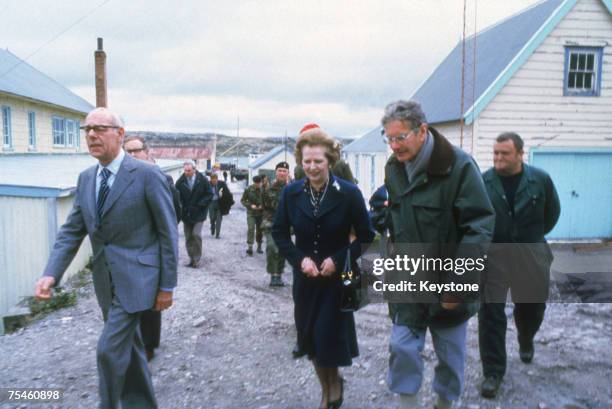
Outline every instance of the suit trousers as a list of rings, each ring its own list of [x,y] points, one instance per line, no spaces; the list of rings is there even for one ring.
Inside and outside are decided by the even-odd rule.
[[[217,201],[211,201],[209,208],[209,216],[211,227],[211,234],[219,238],[222,221],[222,215],[219,207],[219,203],[217,199]]]
[[[479,347],[484,377],[495,375],[501,379],[505,375],[507,362],[506,343],[507,318],[505,311],[505,303],[482,303],[478,316]],[[517,303],[514,307],[513,313],[518,336],[519,345],[530,346],[543,321],[546,303]]]
[[[97,361],[99,377],[100,409],[117,409],[121,401],[121,409],[142,409],[157,408],[152,382],[144,351],[139,325],[141,312],[129,313],[123,309],[116,296],[113,296],[111,306],[105,314],[105,324],[97,345]]]
[[[390,340],[390,347],[389,370],[387,380],[389,388],[392,392],[403,394],[415,394],[419,391],[423,378],[424,366],[421,354],[424,348],[426,333],[426,329],[413,328],[407,326],[394,324]],[[429,327],[438,361],[434,371],[433,389],[439,395],[450,401],[457,401],[463,389],[466,354],[467,321],[456,326],[445,328],[437,328]]]
[[[140,328],[144,345],[148,349],[154,349],[159,347],[161,331],[161,312],[153,310],[146,310],[142,312],[140,319]]]
[[[186,248],[188,255],[190,259],[193,263],[199,263],[202,253],[202,230],[203,222],[198,222],[194,224],[191,224],[183,222],[184,231],[186,244]]]

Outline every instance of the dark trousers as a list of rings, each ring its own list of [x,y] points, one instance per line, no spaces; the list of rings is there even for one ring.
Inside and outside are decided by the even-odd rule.
[[[504,303],[482,303],[478,316],[479,324],[479,345],[481,361],[483,366],[483,373],[485,377],[494,375],[502,378],[506,371],[506,339],[507,321]],[[518,335],[518,341],[520,346],[528,347],[532,342],[543,321],[546,303],[517,303],[514,307],[513,313]]]
[[[141,332],[143,340],[144,345],[146,349],[153,349],[158,348],[160,343],[161,323],[161,312],[153,310],[146,310],[141,314],[140,321]]]

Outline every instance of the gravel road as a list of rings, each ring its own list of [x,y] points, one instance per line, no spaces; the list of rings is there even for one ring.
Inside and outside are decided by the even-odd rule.
[[[175,306],[163,314],[162,343],[150,365],[160,408],[180,409],[249,408],[265,409],[314,408],[319,404],[319,389],[311,364],[307,359],[293,360],[290,352],[295,340],[292,312],[291,285],[278,289],[269,288],[264,255],[245,256],[246,217],[244,208],[238,202],[229,216],[224,218],[220,241],[205,234],[203,263],[199,269],[183,267],[187,260],[182,237],[180,243],[179,284],[175,292]],[[466,388],[457,407],[470,409],[561,408],[612,408],[612,304],[549,304],[542,328],[536,338],[536,357],[530,366],[519,361],[516,334],[509,307],[508,352],[508,374],[496,400],[481,399],[478,389],[482,380],[478,349],[476,319],[469,322]],[[57,387],[66,390],[62,403],[0,404],[0,408],[97,408],[97,374],[95,360],[95,345],[102,327],[102,318],[90,284],[80,289],[77,305],[53,313],[18,332],[0,337],[0,388],[16,388]],[[387,366],[390,323],[386,315],[386,305],[373,303],[355,315],[361,356],[343,372],[346,379],[345,408],[394,408],[397,403],[384,382]],[[421,392],[422,408],[432,408],[434,399],[431,384],[435,356],[429,339],[423,354],[426,362],[426,376]],[[287,266],[283,279],[290,284],[291,275]],[[234,191],[237,203],[241,192]]]

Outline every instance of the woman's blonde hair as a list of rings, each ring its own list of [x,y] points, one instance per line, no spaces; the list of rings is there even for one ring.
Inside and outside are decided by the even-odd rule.
[[[340,158],[340,144],[321,129],[322,128],[316,128],[310,129],[300,134],[297,140],[294,154],[298,165],[302,166],[302,149],[306,146],[312,147],[317,146],[323,146],[325,149],[325,155],[329,163],[329,167],[333,167],[337,163]]]

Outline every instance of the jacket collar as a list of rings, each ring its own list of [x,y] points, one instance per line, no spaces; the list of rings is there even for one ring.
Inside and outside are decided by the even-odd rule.
[[[494,190],[500,197],[505,198],[505,192],[502,185],[501,180],[494,168],[492,168],[486,172],[483,177],[486,183],[490,183]],[[522,191],[526,189],[530,183],[535,183],[535,178],[531,166],[523,162],[523,174],[520,181],[515,194],[515,197],[519,195]]]
[[[334,175],[330,171],[330,178],[324,200],[321,202],[321,206],[319,210],[319,218],[328,213],[340,204],[345,194],[345,190],[342,182]],[[288,193],[291,195],[296,196],[296,203],[298,208],[311,219],[315,218],[309,196],[304,190],[306,185],[306,177],[290,185]]]

